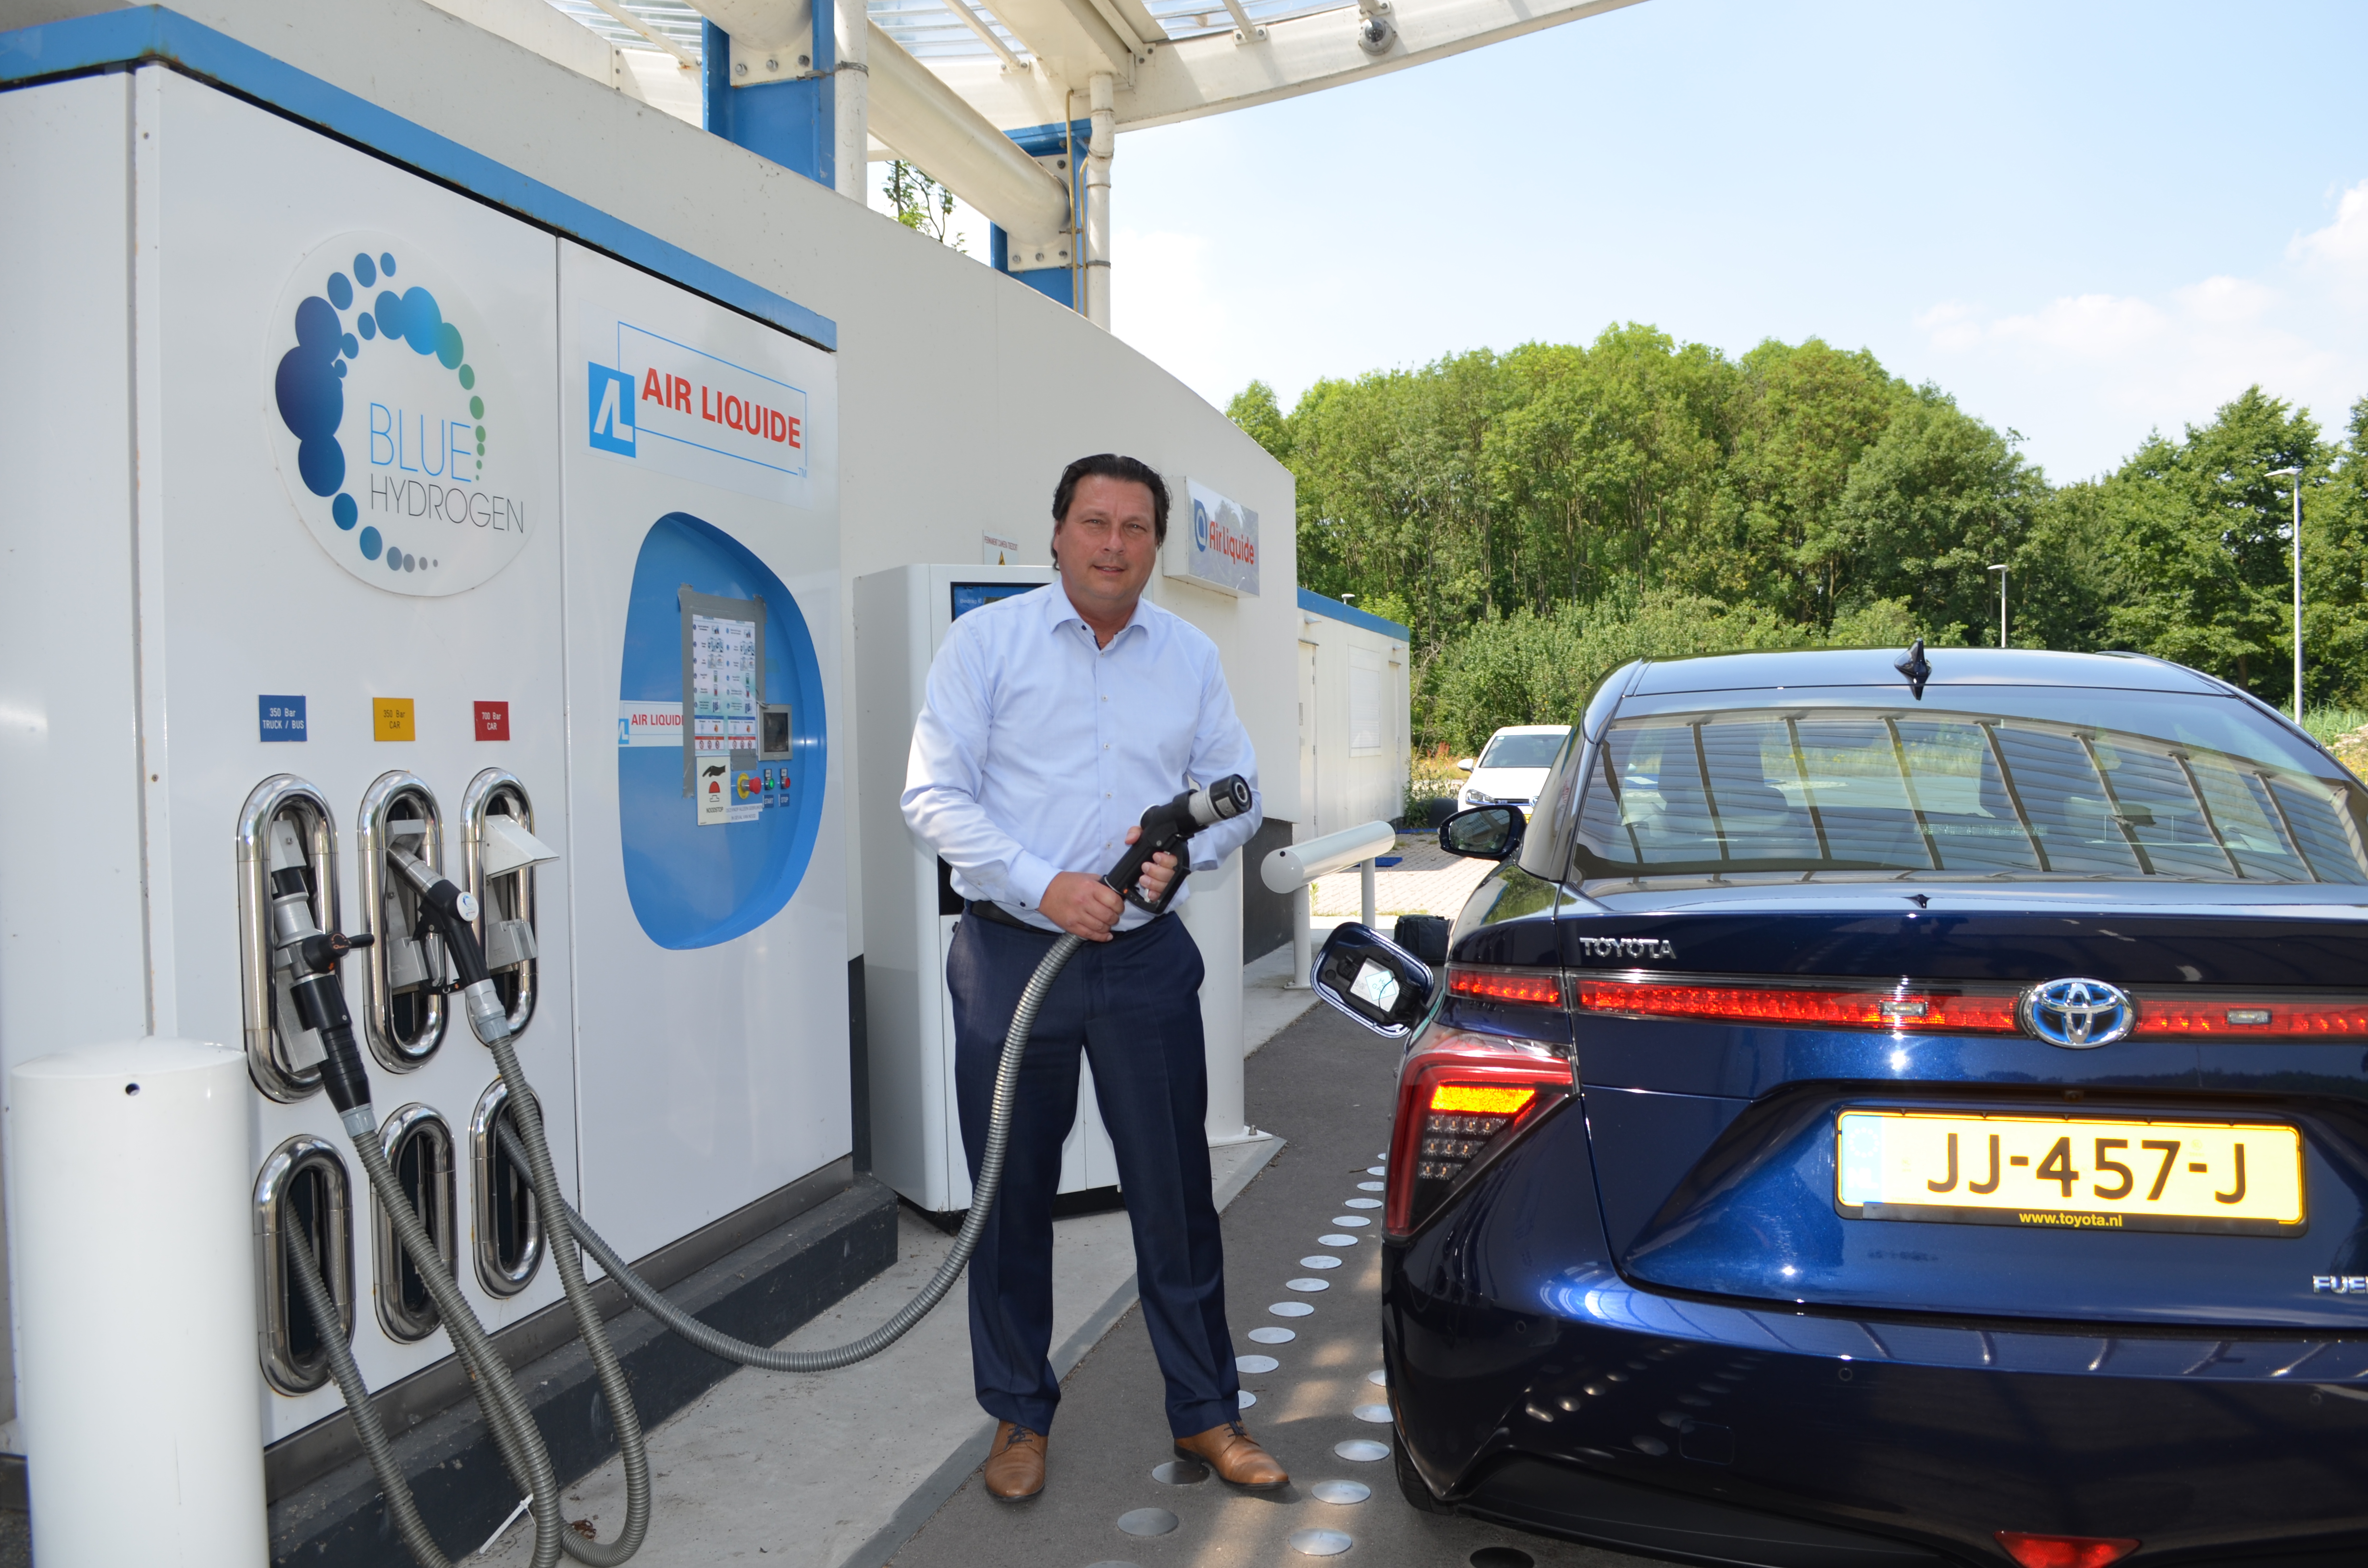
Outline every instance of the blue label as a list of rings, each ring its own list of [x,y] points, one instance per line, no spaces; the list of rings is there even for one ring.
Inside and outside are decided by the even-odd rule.
[[[258,699],[259,739],[263,742],[303,742],[307,740],[306,699],[303,695],[259,695]]]
[[[630,457],[636,455],[634,418],[635,384],[631,375],[596,364],[588,365],[589,441],[592,449]]]

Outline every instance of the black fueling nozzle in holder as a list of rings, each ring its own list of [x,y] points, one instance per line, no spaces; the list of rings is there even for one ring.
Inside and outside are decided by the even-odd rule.
[[[274,941],[288,960],[291,1001],[302,1026],[317,1033],[324,1046],[323,1082],[340,1116],[370,1105],[370,1085],[338,977],[338,962],[346,952],[371,945],[373,937],[321,932],[313,914],[308,868],[294,827],[283,820],[274,822],[269,845]]]
[[[1250,788],[1241,775],[1228,775],[1201,789],[1184,790],[1168,801],[1147,809],[1141,817],[1139,836],[1101,881],[1128,902],[1155,915],[1166,912],[1190,871],[1181,848],[1197,832],[1247,811],[1253,801]],[[1144,898],[1136,886],[1154,855],[1163,852],[1176,854],[1178,861],[1174,877],[1156,903]]]
[[[420,913],[437,928],[453,962],[458,987],[466,1002],[472,1028],[481,1042],[488,1044],[511,1033],[507,1013],[491,979],[473,926],[480,908],[476,898],[432,870],[416,858],[397,848],[390,853],[390,859],[421,892]]]

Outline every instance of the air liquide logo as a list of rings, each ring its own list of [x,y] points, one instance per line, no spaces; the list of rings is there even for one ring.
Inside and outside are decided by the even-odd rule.
[[[453,276],[416,245],[389,234],[349,232],[313,248],[284,285],[266,336],[266,424],[290,501],[318,542],[347,571],[381,589],[414,596],[442,596],[476,586],[506,567],[541,520],[517,482],[528,472],[522,409],[513,401],[491,339]]]
[[[804,390],[769,372],[764,362],[772,358],[752,332],[746,341],[712,341],[698,347],[668,332],[617,319],[587,316],[581,325],[586,353],[583,436],[591,452],[676,477],[689,479],[768,499],[802,506],[806,496],[808,397]]]
[[[1190,540],[1179,549],[1178,535],[1171,533],[1165,568],[1167,575],[1184,577],[1230,594],[1258,595],[1259,591],[1259,548],[1258,514],[1199,482],[1187,479],[1171,487],[1190,508]]]

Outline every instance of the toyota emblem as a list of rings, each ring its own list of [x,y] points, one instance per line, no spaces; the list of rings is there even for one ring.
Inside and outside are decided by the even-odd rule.
[[[2126,1037],[2135,1022],[2135,1007],[2127,994],[2117,986],[2093,979],[2069,978],[2036,984],[2024,992],[2017,1006],[2018,1020],[2026,1031],[2051,1044],[2066,1049],[2086,1050],[2111,1044]]]

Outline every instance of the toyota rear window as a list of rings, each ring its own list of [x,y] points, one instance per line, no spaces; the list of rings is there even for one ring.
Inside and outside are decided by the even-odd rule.
[[[1929,706],[1846,698],[1827,705],[1793,692],[1761,693],[1765,706],[1625,716],[1611,725],[1589,769],[1575,846],[1576,872],[1583,881],[1929,879],[2224,881],[2368,883],[2368,797],[2320,754],[2229,699],[2064,690],[1980,693],[1957,688]]]

